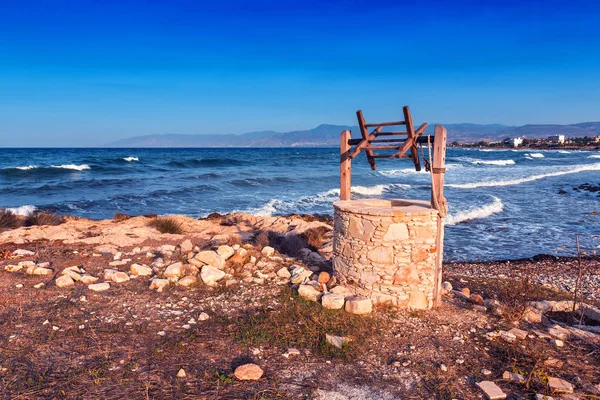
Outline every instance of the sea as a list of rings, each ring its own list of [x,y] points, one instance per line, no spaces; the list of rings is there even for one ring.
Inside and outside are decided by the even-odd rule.
[[[334,148],[272,148],[264,149],[236,148],[136,149],[80,148],[0,149],[0,208],[8,208],[19,214],[42,210],[94,219],[112,218],[115,213],[172,215],[181,214],[196,218],[204,217],[211,213],[245,212],[257,215],[333,214],[332,203],[339,198],[339,150]],[[600,249],[600,193],[579,189],[582,184],[600,185],[600,152],[550,150],[546,151],[521,150],[459,149],[449,148],[448,152],[445,193],[449,204],[445,235],[445,259],[449,261],[495,260],[524,258],[539,254],[574,255],[577,234],[583,252],[589,254]],[[426,171],[416,172],[411,160],[378,160],[376,172],[371,170],[362,153],[352,164],[352,194],[354,198],[381,198],[430,199],[431,177]]]

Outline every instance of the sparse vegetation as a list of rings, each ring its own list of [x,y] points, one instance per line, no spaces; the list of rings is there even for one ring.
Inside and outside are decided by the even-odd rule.
[[[173,218],[169,217],[164,217],[160,218],[156,218],[152,220],[148,225],[155,228],[160,232],[164,234],[183,234],[182,224]]]
[[[115,213],[113,220],[116,222],[121,222],[129,219],[133,217],[130,216],[125,214],[119,213]]]
[[[19,217],[9,210],[4,209],[0,209],[0,229],[8,228],[9,229],[13,228],[17,228],[21,225],[21,221]]]
[[[36,212],[29,215],[25,218],[24,226],[54,226],[62,224],[65,220],[61,217],[60,217],[53,213],[43,211],[39,212]]]
[[[302,235],[303,238],[306,242],[313,250],[317,250],[322,247],[326,240],[328,234],[331,235],[331,230],[326,227],[322,226],[321,227],[309,229],[305,231]]]

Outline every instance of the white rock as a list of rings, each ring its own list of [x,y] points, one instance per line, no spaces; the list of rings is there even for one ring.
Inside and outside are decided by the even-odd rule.
[[[25,285],[21,284],[16,284],[15,287],[17,288],[21,288]]]
[[[291,275],[290,282],[293,284],[302,284],[309,280],[313,273],[312,271],[303,268],[299,270],[297,269],[292,272],[292,277]]]
[[[87,289],[98,292],[105,291],[109,289],[110,289],[110,284],[107,282],[104,282],[100,283],[90,284]]]
[[[574,387],[573,389],[573,385],[569,382],[565,380],[558,378],[554,377],[550,377],[548,381],[548,386],[555,392],[569,393],[573,393]]]
[[[285,278],[289,278],[291,277],[291,273],[289,271],[286,267],[282,267],[276,273],[278,277]]]
[[[347,287],[341,286],[336,286],[331,289],[330,290],[331,293],[338,294],[342,294],[346,298],[350,296],[353,296],[353,293]]]
[[[225,266],[225,260],[217,252],[210,250],[205,250],[207,251],[202,251],[197,254],[194,258],[195,260],[199,261],[205,265],[210,265],[218,269],[223,269]]]
[[[321,292],[316,289],[313,285],[300,285],[298,289],[298,294],[303,298],[310,301],[314,301],[316,302],[321,298],[322,294]]]
[[[226,260],[228,259],[235,254],[235,250],[231,247],[227,245],[222,245],[218,247],[217,252],[222,258]]]
[[[178,262],[168,266],[163,273],[163,275],[169,278],[179,278],[185,275],[184,271],[184,267],[182,262]]]
[[[38,267],[33,271],[33,275],[49,275],[53,273],[54,272],[50,269],[48,268]]]
[[[22,270],[23,268],[23,266],[21,265],[6,265],[4,269],[5,271],[10,272],[18,272]]]
[[[323,295],[321,299],[321,303],[324,308],[329,309],[343,309],[345,301],[345,297],[343,294],[329,293]]]
[[[39,283],[35,285],[34,284],[34,288],[39,289],[45,286],[45,284],[43,283]]]
[[[124,272],[118,271],[111,275],[111,280],[116,283],[122,283],[130,280],[130,277]]]
[[[115,253],[113,257],[113,260],[120,260],[122,256],[122,252],[118,251],[120,252]]]
[[[76,270],[71,267],[64,269],[61,273],[61,275],[67,275],[71,277],[74,281],[79,281],[81,280],[81,276],[79,272],[78,273],[79,269]]]
[[[372,307],[372,303],[371,299],[362,298],[353,296],[346,298],[345,308],[346,312],[354,314],[366,314],[371,313],[373,309]]]
[[[185,373],[184,369],[180,369],[177,374],[177,377],[180,378],[185,378],[186,376],[186,371]]]
[[[58,277],[55,282],[56,286],[61,287],[69,287],[74,285],[75,281],[68,275],[63,275],[59,277]]]
[[[32,256],[36,254],[32,251],[27,250],[23,249],[18,249],[13,252],[12,253],[13,256],[23,257],[28,256]]]
[[[187,253],[192,251],[194,247],[193,243],[188,239],[187,239],[181,243],[180,246],[182,252]]]
[[[121,266],[126,265],[128,261],[126,260],[117,260],[109,263],[109,266]]]
[[[104,280],[112,280],[112,276],[117,272],[119,272],[118,270],[110,269],[105,269],[104,272]]]
[[[201,270],[200,274],[202,279],[204,283],[210,286],[215,286],[219,280],[225,277],[226,274],[221,270],[210,265],[204,265]]]
[[[91,284],[97,282],[99,278],[89,275],[85,274],[81,276],[81,282],[85,284]]]
[[[157,289],[157,293],[158,291],[159,293],[163,291],[165,287],[169,285],[169,280],[165,279],[153,278],[155,279],[152,279],[150,284],[149,289]]]
[[[489,400],[497,400],[506,399],[506,395],[494,382],[490,381],[484,381],[476,383],[484,393]]]
[[[200,321],[204,321],[209,319],[210,318],[208,314],[204,312],[203,312],[199,315],[198,320]]]
[[[177,284],[178,286],[187,287],[191,286],[197,283],[198,279],[196,276],[186,276],[177,281]]]
[[[288,358],[291,356],[298,356],[300,355],[300,351],[294,348],[288,348],[288,349],[284,354],[283,352],[282,356],[287,359]]]
[[[516,373],[508,372],[510,371],[505,371],[503,374],[503,379],[510,382],[519,383],[524,383],[526,382],[525,378],[521,375]]]
[[[266,257],[270,257],[274,254],[275,250],[273,247],[269,246],[265,246],[261,251],[261,254]]]
[[[174,252],[176,248],[174,245],[170,245],[166,244],[161,246],[157,249],[160,253]]]
[[[130,266],[130,271],[132,275],[139,276],[151,276],[153,272],[151,268],[145,265],[142,265],[135,263]]]
[[[334,335],[326,334],[326,339],[328,343],[336,347],[341,349],[344,345],[344,344],[348,343],[353,340],[352,339],[347,337],[336,336]]]

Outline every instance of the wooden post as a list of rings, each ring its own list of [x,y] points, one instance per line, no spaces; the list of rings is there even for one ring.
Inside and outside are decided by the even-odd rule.
[[[445,214],[446,206],[443,202],[444,198],[444,179],[446,152],[447,131],[442,125],[435,125],[435,134],[433,154],[432,179],[432,207]],[[444,230],[444,221],[445,215],[438,213],[437,224],[436,253],[435,279],[434,296],[434,308],[441,306],[441,292],[442,274],[443,252]]]
[[[340,140],[340,200],[351,200],[351,168],[350,147],[349,141],[351,138],[351,134],[350,130],[345,130],[341,133]]]

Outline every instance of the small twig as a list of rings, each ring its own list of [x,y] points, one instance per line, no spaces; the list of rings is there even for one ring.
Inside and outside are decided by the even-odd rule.
[[[579,240],[579,236],[580,235],[576,234],[576,239],[578,258],[578,275],[576,280],[574,294],[573,309],[572,311],[574,315],[576,309],[578,298],[579,291],[579,287],[582,275],[582,267],[581,250]]]

